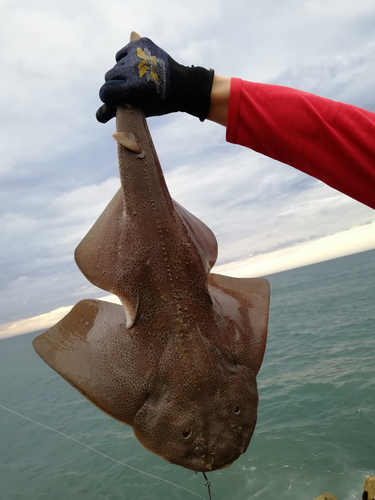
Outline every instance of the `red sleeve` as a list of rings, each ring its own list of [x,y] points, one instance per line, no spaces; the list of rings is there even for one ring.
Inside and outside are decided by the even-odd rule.
[[[333,101],[304,92],[280,86],[248,82],[233,78],[231,82],[227,127],[227,141],[233,143],[242,145],[294,167],[320,180],[334,188],[375,209],[375,114],[353,106]]]

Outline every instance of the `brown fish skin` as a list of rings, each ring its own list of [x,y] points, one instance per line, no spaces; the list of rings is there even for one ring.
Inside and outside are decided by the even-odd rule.
[[[124,106],[117,112],[117,133],[127,135],[118,145],[121,188],[75,251],[77,266],[92,283],[119,296],[123,306],[92,300],[80,301],[65,318],[34,341],[34,348],[44,360],[94,404],[113,417],[133,427],[135,435],[146,448],[173,463],[192,470],[206,472],[228,466],[247,449],[256,424],[258,399],[256,379],[263,357],[266,343],[269,299],[269,283],[263,279],[239,279],[209,273],[217,257],[217,241],[208,227],[171,199],[143,114],[140,110]]]

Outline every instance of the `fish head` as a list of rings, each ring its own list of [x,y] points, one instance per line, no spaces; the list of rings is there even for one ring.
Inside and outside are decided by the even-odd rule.
[[[167,390],[161,393],[163,386],[159,383],[155,394],[150,395],[135,417],[132,423],[134,434],[145,448],[172,463],[197,472],[207,472],[228,467],[247,449],[255,428],[257,417],[258,396],[255,376],[244,367],[240,368],[224,377],[220,370],[214,370],[210,377],[204,382],[190,384],[187,378],[185,386],[180,381],[179,385],[169,386]]]

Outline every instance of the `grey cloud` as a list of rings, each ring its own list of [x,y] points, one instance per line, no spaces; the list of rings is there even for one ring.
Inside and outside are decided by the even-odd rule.
[[[94,115],[99,104],[98,92],[105,72],[113,65],[115,52],[126,43],[131,29],[138,29],[161,45],[183,63],[213,67],[218,74],[291,86],[375,110],[373,25],[375,7],[363,0],[343,6],[335,13],[337,2],[303,2],[297,0],[252,2],[241,0],[234,2],[192,0],[187,5],[165,0],[157,3],[146,0],[141,20],[135,3],[112,0],[102,3],[87,0],[75,2],[17,0],[2,3],[0,19],[0,61],[3,77],[0,83],[0,103],[2,111],[0,182],[0,223],[2,227],[0,253],[0,323],[48,312],[54,308],[71,304],[86,296],[102,296],[103,292],[92,287],[74,266],[73,253],[75,247],[112,196],[118,175],[115,144],[111,136],[115,126],[113,121],[105,125],[97,124]],[[271,161],[243,148],[225,143],[225,130],[212,123],[201,123],[189,116],[177,114],[148,120],[172,196],[211,227],[219,239],[219,264],[270,251],[370,222],[374,217],[372,211],[287,166]],[[33,21],[24,29],[26,18]]]
[[[303,64],[296,67],[289,67],[269,82],[272,83],[297,88],[329,98],[346,102],[359,106],[364,106],[370,110],[375,109],[375,98],[369,91],[372,84],[372,79],[373,69],[375,62],[375,46],[368,48],[368,49],[344,55],[340,55],[333,57],[323,57],[318,61]]]

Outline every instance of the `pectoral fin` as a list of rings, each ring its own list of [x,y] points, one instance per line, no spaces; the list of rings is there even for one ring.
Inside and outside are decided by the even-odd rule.
[[[266,346],[270,296],[270,289],[269,282],[262,278],[235,278],[211,273],[208,280],[210,293],[221,316],[227,319],[228,328],[226,332],[226,338],[221,339],[238,363],[250,366],[256,375],[259,371],[264,355]],[[233,323],[239,327],[234,330],[229,326]]]
[[[140,356],[125,327],[124,309],[119,305],[96,300],[82,300],[60,322],[36,338],[33,343],[33,347],[42,359],[90,401],[109,415],[127,424],[131,425],[134,415],[144,402],[148,380],[147,375],[148,371],[138,360]]]

